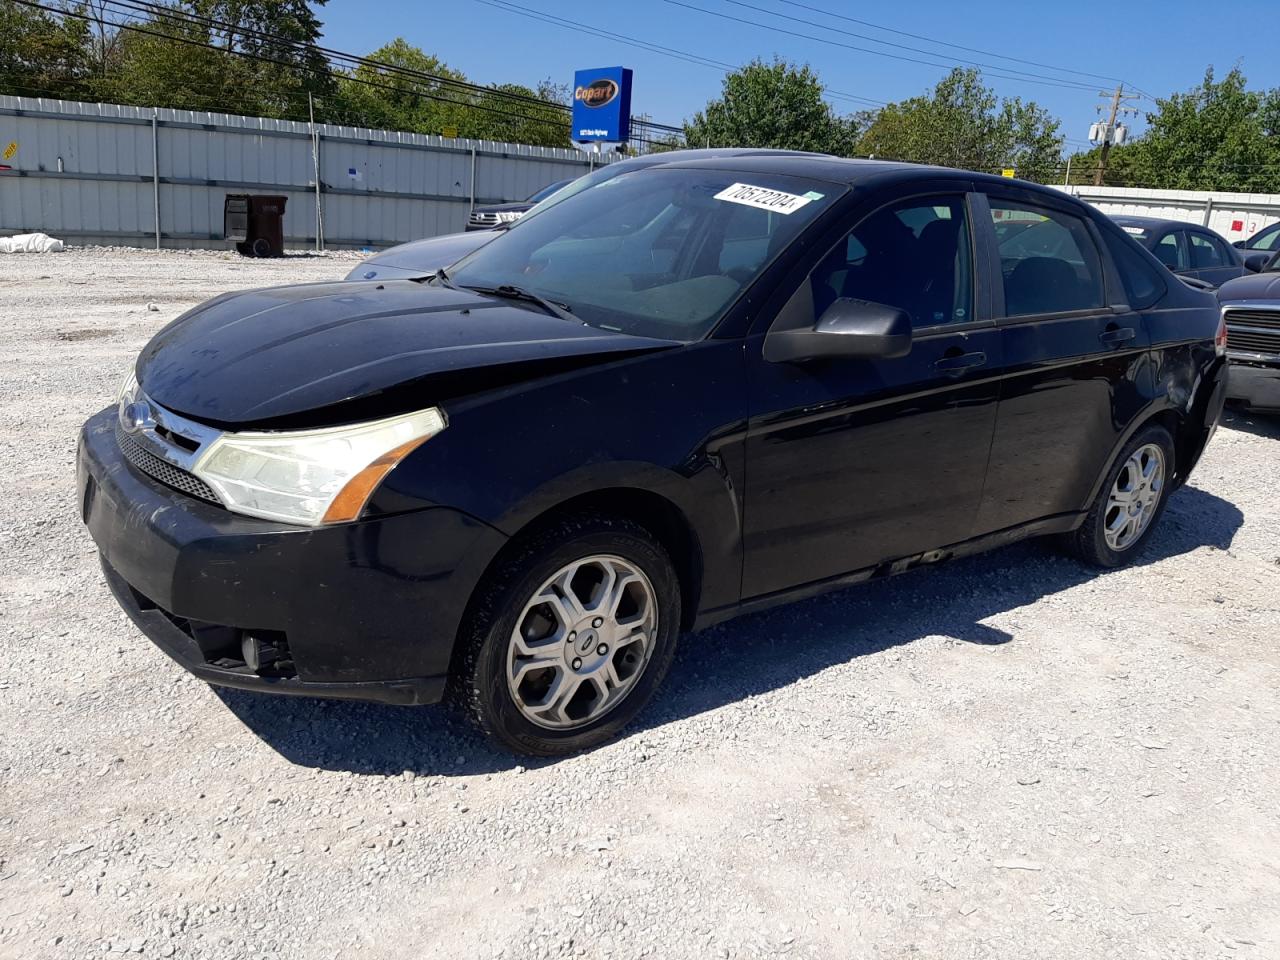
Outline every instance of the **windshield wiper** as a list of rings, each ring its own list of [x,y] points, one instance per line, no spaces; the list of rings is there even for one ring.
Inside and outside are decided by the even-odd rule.
[[[549,300],[524,288],[509,284],[504,284],[496,287],[470,287],[466,288],[480,294],[533,303],[543,308],[546,312],[559,318],[576,322],[581,322],[572,312],[568,305]]]

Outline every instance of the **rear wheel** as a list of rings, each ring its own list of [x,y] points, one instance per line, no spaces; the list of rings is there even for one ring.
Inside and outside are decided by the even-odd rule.
[[[667,671],[674,654],[680,619],[680,586],[667,552],[644,528],[623,519],[605,516],[568,518],[532,537],[481,586],[462,636],[462,660],[454,672],[452,697],[482,730],[509,749],[533,755],[552,756],[586,749],[615,736],[647,702]]]
[[[1163,511],[1170,493],[1175,461],[1175,451],[1172,438],[1163,427],[1153,425],[1142,430],[1127,444],[1106,478],[1083,524],[1068,539],[1075,553],[1088,562],[1104,568],[1114,568],[1128,562],[1142,550]]]

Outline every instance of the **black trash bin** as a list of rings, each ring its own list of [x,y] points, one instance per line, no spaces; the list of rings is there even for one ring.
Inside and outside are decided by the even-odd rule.
[[[237,251],[246,256],[275,257],[283,255],[283,219],[287,198],[283,196],[229,195],[224,200],[224,239],[235,243]]]

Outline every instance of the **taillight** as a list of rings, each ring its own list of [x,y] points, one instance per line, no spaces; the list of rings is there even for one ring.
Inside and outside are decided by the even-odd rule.
[[[1218,328],[1214,340],[1216,356],[1225,356],[1227,349],[1228,332],[1225,317],[1220,317]]]

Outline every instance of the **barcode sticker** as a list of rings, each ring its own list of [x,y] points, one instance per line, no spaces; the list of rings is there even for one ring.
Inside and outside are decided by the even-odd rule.
[[[754,207],[788,215],[806,205],[814,199],[820,199],[822,195],[811,192],[805,195],[796,195],[773,189],[742,183],[734,183],[715,195],[715,199]]]

